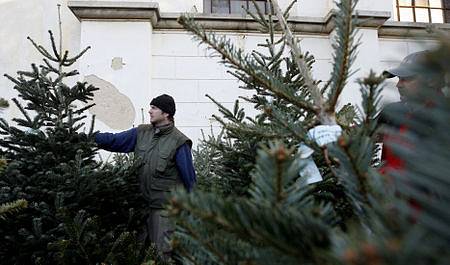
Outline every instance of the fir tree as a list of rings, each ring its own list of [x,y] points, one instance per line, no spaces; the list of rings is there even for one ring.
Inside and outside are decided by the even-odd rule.
[[[254,118],[247,117],[237,104],[232,112],[216,102],[225,118],[215,117],[224,127],[223,137],[211,137],[202,144],[196,155],[209,154],[213,161],[204,161],[199,176],[201,182],[223,188],[204,188],[190,194],[178,192],[172,200],[171,212],[177,219],[177,237],[173,241],[185,264],[445,264],[450,257],[444,250],[449,241],[448,232],[450,228],[445,211],[450,203],[448,196],[450,184],[445,163],[450,144],[448,132],[449,98],[435,97],[436,107],[431,111],[422,113],[423,117],[417,121],[411,121],[411,142],[418,143],[416,136],[427,130],[431,119],[435,128],[425,142],[416,144],[421,151],[413,153],[402,145],[396,145],[396,154],[410,165],[403,173],[382,177],[373,166],[377,122],[383,78],[372,73],[361,81],[362,107],[358,117],[354,108],[347,106],[336,113],[336,104],[351,72],[351,66],[356,54],[357,43],[354,39],[358,19],[353,16],[356,1],[344,0],[337,3],[338,9],[335,14],[336,36],[334,47],[334,65],[330,80],[324,83],[313,79],[310,71],[315,61],[310,54],[302,52],[286,21],[288,12],[281,13],[276,0],[272,0],[272,13],[265,17],[258,9],[258,14],[250,14],[260,24],[261,32],[269,34],[266,43],[267,53],[254,52],[247,54],[237,48],[227,39],[205,31],[194,20],[183,16],[178,21],[198,39],[222,57],[222,63],[244,84],[242,88],[254,90],[254,97],[242,99],[252,103],[261,113]],[[301,156],[296,150],[303,142],[315,151],[313,158],[325,180],[307,185],[305,175],[299,175]],[[337,123],[344,129],[337,142],[320,146],[307,135],[308,130],[318,125],[332,125]],[[449,45],[439,50],[436,62],[449,70]],[[415,215],[407,203],[411,198],[423,205],[421,215]],[[284,33],[279,40],[274,37],[278,28]],[[390,113],[394,117],[401,117],[406,113]],[[433,160],[423,164],[424,156]],[[284,57],[283,49],[288,49],[289,55]]]
[[[334,46],[336,58],[331,80],[325,83],[318,80],[312,80],[311,69],[314,63],[314,57],[308,52],[302,53],[291,33],[276,38],[277,29],[283,28],[281,21],[286,19],[294,1],[282,15],[283,20],[278,19],[275,14],[270,14],[266,17],[256,6],[257,14],[248,13],[260,24],[261,32],[268,35],[266,42],[258,45],[267,49],[265,53],[254,51],[250,54],[245,54],[224,37],[220,37],[205,31],[190,18],[180,17],[180,23],[195,34],[196,38],[206,44],[223,58],[223,63],[230,68],[228,72],[243,82],[242,88],[256,92],[251,98],[240,99],[252,103],[260,113],[255,117],[247,117],[237,100],[233,110],[228,110],[212,98],[225,118],[214,116],[224,128],[223,137],[213,138],[205,142],[206,146],[213,149],[215,153],[209,155],[217,160],[211,168],[212,175],[218,176],[219,181],[215,182],[225,196],[230,195],[246,196],[251,180],[250,172],[254,167],[257,149],[260,144],[266,144],[270,141],[280,139],[289,147],[296,146],[301,142],[308,142],[315,151],[315,159],[326,181],[318,184],[316,196],[333,200],[337,210],[342,211],[350,217],[352,213],[347,201],[343,200],[341,195],[343,191],[331,171],[326,158],[327,150],[311,143],[307,136],[308,130],[319,124],[333,124],[338,123],[345,129],[349,129],[356,115],[354,108],[348,105],[335,114],[336,100],[335,91],[342,91],[348,77],[350,65],[354,59],[357,43],[353,38],[356,19],[351,16],[355,3],[343,1],[340,5],[340,15],[336,15],[337,42]],[[200,181],[203,176],[200,171]]]
[[[22,114],[23,118],[13,118],[15,125],[7,123],[4,119],[0,120],[2,155],[8,162],[0,177],[0,204],[23,200],[28,201],[28,207],[5,219],[0,219],[0,256],[3,264],[96,264],[103,262],[114,264],[141,264],[145,253],[135,235],[138,229],[142,206],[144,202],[140,195],[135,174],[137,163],[122,163],[117,166],[95,162],[96,148],[93,140],[94,130],[94,119],[87,130],[85,111],[94,104],[89,103],[96,88],[84,82],[78,82],[70,86],[65,83],[68,78],[76,76],[78,72],[69,68],[90,48],[85,49],[79,54],[70,58],[68,51],[62,52],[61,45],[57,47],[52,32],[50,32],[51,52],[29,38],[33,45],[44,57],[42,65],[31,64],[31,71],[19,71],[16,77],[5,75],[11,81],[21,100],[11,99]]]

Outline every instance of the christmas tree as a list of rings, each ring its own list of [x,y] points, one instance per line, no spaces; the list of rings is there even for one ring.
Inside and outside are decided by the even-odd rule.
[[[4,203],[0,205],[0,219],[1,219],[5,220],[8,216],[21,210],[27,207],[27,201],[23,200],[24,199],[20,199],[13,202],[8,203]],[[9,103],[6,99],[2,98],[0,98],[0,111],[3,111],[4,109],[9,107]],[[1,174],[6,166],[6,161],[3,157],[1,158],[0,159],[0,174]]]
[[[271,0],[272,13],[266,16],[255,6],[257,14],[249,14],[259,23],[261,32],[267,34],[266,53],[256,52],[247,55],[225,38],[203,30],[192,18],[184,16],[178,20],[198,40],[222,57],[222,62],[243,84],[242,88],[255,91],[253,98],[240,98],[251,103],[261,112],[255,117],[247,117],[236,102],[234,110],[228,110],[213,99],[225,117],[215,117],[223,126],[224,132],[217,137],[211,136],[201,143],[195,155],[206,156],[213,159],[197,158],[200,188],[192,193],[177,192],[171,203],[171,212],[177,220],[177,236],[173,241],[184,264],[446,264],[450,258],[444,249],[448,245],[450,229],[446,210],[450,204],[448,193],[450,186],[445,160],[449,155],[450,138],[447,132],[450,106],[448,97],[434,96],[435,105],[432,111],[421,112],[422,118],[409,122],[411,142],[417,143],[413,152],[400,143],[393,143],[396,155],[410,166],[399,172],[381,176],[374,164],[374,153],[378,126],[377,122],[383,78],[372,73],[360,81],[362,101],[358,116],[354,107],[346,106],[337,113],[336,104],[350,74],[358,43],[354,38],[358,20],[353,14],[357,1],[341,0],[335,13],[334,61],[330,81],[321,82],[312,78],[313,56],[302,50],[287,22],[288,10],[282,13],[275,0]],[[449,72],[450,47],[447,43],[431,59]],[[407,204],[412,200],[422,206],[419,215]],[[420,143],[417,138],[424,130],[435,137],[428,137]],[[407,115],[403,109],[387,115],[398,118]],[[283,34],[278,38],[274,37],[279,29]],[[434,130],[430,131],[428,122],[432,122]]]
[[[42,65],[31,64],[31,71],[18,71],[16,77],[4,75],[12,81],[20,99],[11,99],[23,116],[12,119],[15,124],[10,124],[3,119],[0,120],[0,132],[3,136],[0,140],[1,155],[8,162],[0,175],[0,203],[2,207],[0,222],[0,256],[3,264],[98,264],[104,262],[110,264],[141,264],[146,253],[136,236],[141,218],[144,200],[140,196],[135,174],[137,163],[122,163],[120,159],[115,164],[101,164],[94,159],[97,150],[93,140],[94,130],[94,118],[89,127],[85,124],[86,116],[85,111],[93,105],[90,101],[96,88],[84,82],[77,82],[70,86],[66,83],[68,78],[76,76],[78,72],[70,68],[90,47],[75,56],[71,57],[68,51],[62,51],[61,42],[58,48],[53,35],[50,31],[51,52],[29,38],[33,45],[44,57]],[[11,211],[21,205],[20,211]]]

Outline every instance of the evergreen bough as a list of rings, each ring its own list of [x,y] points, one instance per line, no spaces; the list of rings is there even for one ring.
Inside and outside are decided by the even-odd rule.
[[[338,1],[334,15],[335,27],[333,66],[330,80],[322,82],[313,78],[311,72],[314,62],[313,55],[302,51],[298,40],[289,29],[288,13],[293,4],[283,13],[275,0],[271,0],[271,14],[265,15],[256,7],[256,14],[249,13],[260,26],[260,31],[268,36],[265,43],[259,45],[267,49],[265,53],[256,51],[246,54],[229,40],[206,31],[194,20],[184,15],[178,20],[194,37],[222,58],[221,63],[230,68],[228,72],[242,82],[242,88],[254,91],[253,97],[240,99],[251,103],[259,113],[256,117],[247,117],[237,101],[232,111],[213,99],[224,117],[213,116],[224,127],[220,136],[210,136],[202,142],[195,153],[200,185],[194,193],[177,192],[171,202],[171,213],[177,220],[177,231],[173,243],[185,264],[446,264],[450,258],[445,248],[449,241],[450,224],[446,210],[450,205],[447,158],[450,145],[448,127],[450,100],[446,97],[434,97],[435,106],[432,110],[422,112],[420,119],[408,122],[408,141],[415,144],[413,152],[401,144],[391,143],[397,156],[408,164],[401,172],[381,175],[375,166],[374,159],[383,77],[372,73],[359,81],[362,98],[361,109],[346,105],[339,111],[335,110],[337,103],[351,73],[358,43],[355,39],[356,28],[359,22],[354,11],[357,1],[349,0]],[[315,151],[313,158],[320,170],[323,181],[307,185],[305,177],[300,175],[298,147],[303,142]],[[307,136],[308,130],[318,125],[331,125],[338,124],[344,129],[337,141],[320,147]],[[432,59],[449,73],[450,46],[445,43]],[[386,115],[398,118],[408,116],[404,109]],[[410,205],[411,200],[422,206],[418,215]],[[428,137],[423,141],[416,138],[426,130]],[[395,128],[386,129],[385,133],[397,133]],[[276,33],[281,31],[282,35],[278,39]]]
[[[70,68],[90,47],[71,58],[68,51],[62,52],[61,45],[57,47],[53,34],[49,30],[51,43],[50,51],[28,38],[44,58],[41,65],[32,64],[30,71],[17,71],[17,77],[5,74],[8,79],[12,81],[20,99],[11,99],[23,116],[13,119],[13,125],[0,118],[0,138],[1,155],[8,162],[0,175],[0,203],[2,207],[0,222],[0,258],[2,264],[98,264],[102,262],[110,264],[141,264],[146,254],[144,247],[136,236],[146,204],[140,194],[135,173],[137,165],[133,163],[101,164],[94,159],[97,149],[94,142],[94,118],[87,129],[85,111],[94,105],[90,103],[97,88],[84,82],[75,82],[72,86],[66,83],[68,78],[74,78],[79,72]],[[11,209],[19,209],[20,205],[25,206],[25,202],[29,205],[11,213]],[[4,216],[3,207],[8,210],[8,215]]]

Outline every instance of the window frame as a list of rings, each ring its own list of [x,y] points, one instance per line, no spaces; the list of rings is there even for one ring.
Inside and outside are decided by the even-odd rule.
[[[397,15],[397,21],[403,22],[402,21],[400,17],[400,9],[403,8],[411,8],[412,10],[413,19],[412,23],[438,23],[436,22],[432,22],[431,10],[442,10],[443,19],[443,23],[449,23],[450,21],[450,0],[441,0],[441,8],[435,7],[431,7],[429,3],[429,0],[427,0],[428,5],[426,6],[418,6],[415,4],[416,0],[411,0],[411,5],[401,5],[399,4],[399,0],[395,0]],[[428,13],[428,18],[429,22],[417,22],[416,15],[416,8],[425,9],[427,9]]]
[[[234,1],[232,0],[228,0],[228,8],[229,12],[227,13],[219,13],[215,12],[213,13],[212,10],[213,7],[212,2],[214,0],[203,0],[203,9],[204,13],[209,14],[219,14],[225,15],[236,14],[240,14],[242,13],[237,13],[231,12],[231,1]],[[256,0],[254,1],[261,2],[265,2],[265,8],[264,12],[267,14],[269,10],[269,8],[267,0]],[[250,0],[243,0],[241,1],[246,1],[247,6],[247,10],[252,1]]]

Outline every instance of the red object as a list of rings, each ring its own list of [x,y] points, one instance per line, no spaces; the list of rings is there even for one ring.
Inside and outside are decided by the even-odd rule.
[[[408,131],[408,127],[402,123],[398,128],[397,133],[384,134],[383,139],[383,143],[382,160],[384,161],[384,165],[380,169],[380,173],[385,176],[389,176],[393,172],[401,172],[405,170],[406,165],[405,161],[396,155],[394,153],[391,147],[394,144],[398,144],[409,149],[414,149],[414,146],[411,142],[407,141],[405,135]],[[421,205],[415,200],[410,198],[407,201],[412,210],[411,222],[415,224],[422,210]],[[405,119],[411,119],[413,115],[407,114]],[[407,183],[404,184],[407,185]]]
[[[380,172],[384,175],[386,175],[390,172],[394,170],[399,171],[403,170],[405,166],[405,162],[400,158],[393,153],[391,146],[393,144],[399,144],[412,149],[413,148],[412,144],[406,141],[404,135],[408,130],[406,125],[400,125],[399,129],[397,134],[387,134],[383,136],[383,143],[382,160],[384,161],[384,165],[380,168]]]

